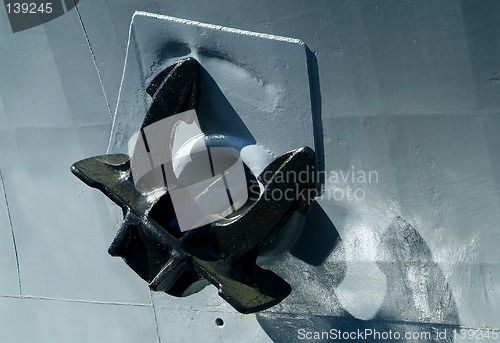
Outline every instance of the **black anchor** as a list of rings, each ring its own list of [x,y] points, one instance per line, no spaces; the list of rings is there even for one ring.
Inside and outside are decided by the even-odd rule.
[[[316,186],[314,181],[315,153],[310,147],[301,147],[283,154],[268,165],[257,178],[246,169],[249,189],[254,185],[259,184],[260,193],[251,195],[245,205],[227,217],[203,226],[180,233],[170,195],[167,190],[162,191],[160,196],[150,197],[136,188],[131,172],[129,156],[122,154],[112,154],[93,157],[74,163],[70,170],[87,185],[98,189],[123,209],[124,220],[108,251],[113,256],[120,256],[154,291],[162,291],[175,296],[185,296],[200,290],[209,282],[218,288],[219,295],[241,313],[251,313],[263,310],[275,305],[289,295],[291,288],[289,284],[273,272],[262,268],[255,263],[260,250],[275,239],[282,230],[286,230],[287,221],[294,212],[307,213],[315,194]],[[199,64],[194,58],[187,58],[174,63],[158,74],[146,90],[153,99],[140,130],[159,120],[197,107],[200,89]],[[288,180],[282,176],[290,172],[308,173],[307,181]],[[277,200],[273,192],[285,193],[292,188],[294,197],[287,196]]]

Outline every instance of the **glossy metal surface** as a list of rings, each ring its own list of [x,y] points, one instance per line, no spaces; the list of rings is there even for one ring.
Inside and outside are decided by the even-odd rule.
[[[179,232],[175,209],[168,190],[155,189],[142,192],[137,189],[133,179],[129,157],[123,154],[105,155],[82,160],[74,164],[71,169],[74,174],[89,186],[99,189],[109,198],[123,209],[124,220],[109,250],[112,256],[121,256],[136,273],[149,283],[150,288],[156,291],[162,291],[175,296],[186,296],[203,286],[203,280],[209,281],[219,289],[219,294],[241,313],[250,313],[266,309],[282,301],[291,291],[290,285],[274,273],[255,265],[261,249],[276,238],[278,229],[281,235],[286,235],[287,222],[295,211],[306,215],[315,196],[316,184],[313,180],[316,162],[313,149],[303,147],[284,154],[273,161],[255,178],[248,182],[259,184],[260,192],[250,197],[242,208],[228,217],[185,232]],[[199,65],[195,59],[189,58],[174,63],[156,76],[147,89],[148,94],[154,98],[144,120],[141,129],[172,115],[196,108],[199,101]],[[290,189],[294,195],[275,199],[275,192],[283,193]],[[290,173],[302,176],[300,180],[286,180]],[[161,191],[161,195],[150,197],[150,191]],[[164,135],[171,135],[167,130]]]

